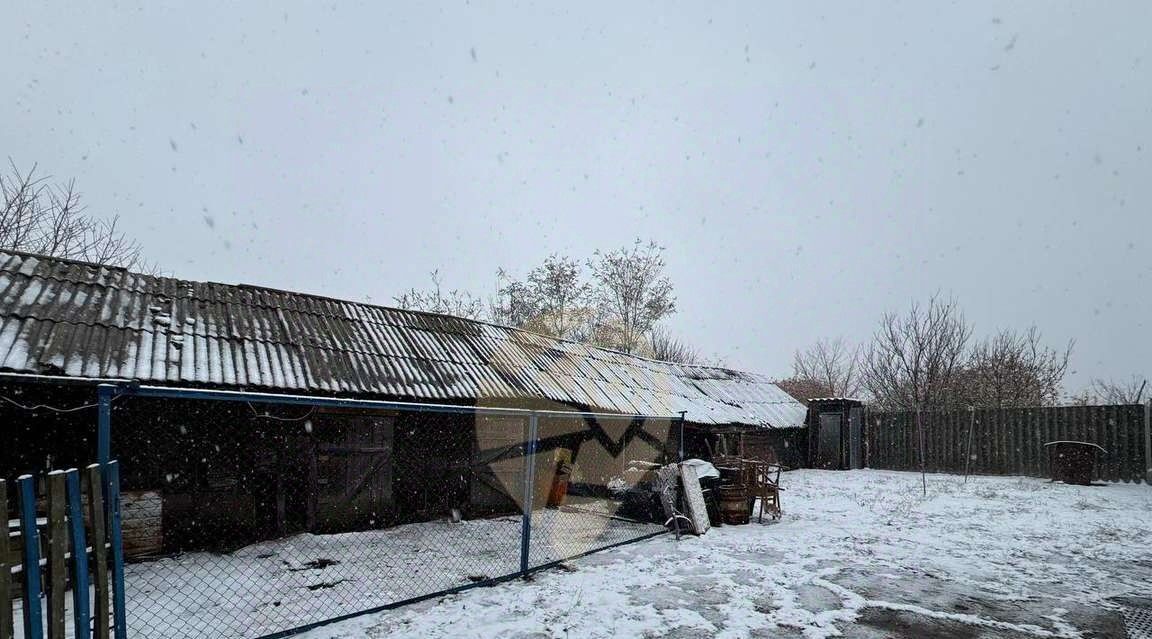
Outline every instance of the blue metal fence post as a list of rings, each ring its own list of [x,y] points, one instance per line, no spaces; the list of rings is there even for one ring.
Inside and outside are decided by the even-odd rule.
[[[74,630],[76,639],[88,639],[90,635],[89,570],[87,551],[87,544],[83,512],[83,502],[79,472],[75,469],[71,469],[66,472],[68,515],[71,532],[71,553],[73,561],[73,596]]]
[[[106,484],[105,489],[109,537],[111,545],[112,567],[113,623],[114,636],[118,639],[127,639],[125,604],[124,566],[121,523],[119,468],[117,461],[108,462],[105,475]]]
[[[111,460],[111,406],[113,397],[117,387],[111,384],[100,384],[97,388],[98,402],[97,461],[100,466],[105,502],[105,517],[108,527],[108,534],[111,547],[112,563],[113,627],[116,639],[126,639],[126,624],[124,582],[124,570],[121,525],[119,479],[119,466]]]
[[[111,459],[111,406],[113,394],[116,387],[110,384],[100,384],[97,388],[98,420],[97,441],[97,461],[103,468]]]
[[[523,507],[521,547],[521,575],[527,575],[530,565],[530,547],[534,484],[534,459],[537,447],[538,431],[538,415],[534,412],[529,415],[527,439],[525,453],[523,492]]]
[[[41,584],[39,537],[37,526],[35,479],[29,475],[23,475],[17,479],[20,513],[21,532],[23,536],[23,621],[25,639],[43,639],[42,603],[40,598]]]

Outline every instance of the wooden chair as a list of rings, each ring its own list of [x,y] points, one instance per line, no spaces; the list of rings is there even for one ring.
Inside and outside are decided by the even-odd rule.
[[[744,460],[744,468],[745,484],[748,488],[750,498],[760,500],[760,506],[758,514],[758,522],[762,523],[765,509],[773,519],[781,518],[780,485],[780,478],[783,468],[778,463],[758,460]]]
[[[749,501],[748,510],[750,514],[755,510],[755,500],[760,499],[760,507],[757,520],[762,523],[765,510],[774,519],[779,519],[782,513],[780,495],[780,476],[784,468],[774,458],[774,453],[771,460],[746,459],[735,456],[714,456],[713,463],[721,472],[726,484],[744,487]]]
[[[769,463],[764,470],[764,480],[765,484],[761,498],[761,507],[760,516],[762,517],[765,507],[769,508],[770,515],[775,519],[779,519],[782,515],[780,492],[783,490],[780,485],[780,477],[784,468],[779,463]]]

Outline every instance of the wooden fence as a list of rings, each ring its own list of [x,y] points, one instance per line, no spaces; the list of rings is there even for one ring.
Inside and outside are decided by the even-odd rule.
[[[922,412],[920,418],[923,429],[925,469],[930,472],[964,473],[969,465],[971,474],[1012,474],[1051,477],[1049,454],[1045,442],[1065,440],[1084,441],[1101,445],[1108,453],[1099,457],[1096,479],[1117,482],[1143,482],[1150,466],[1147,459],[1147,411],[1144,405],[1113,405],[964,410],[943,412]],[[920,470],[919,437],[915,412],[869,412],[866,417],[866,460],[869,468],[901,470]]]
[[[16,480],[15,499],[10,500],[8,484],[0,479],[0,511],[3,515],[4,534],[0,534],[0,639],[11,639],[19,629],[24,639],[62,639],[66,637],[108,639],[125,637],[124,618],[123,561],[120,528],[118,466],[113,462],[104,466],[93,465],[84,470],[54,471],[39,479],[43,490],[37,491],[37,477],[25,475]],[[18,506],[15,523],[8,519],[11,504]]]

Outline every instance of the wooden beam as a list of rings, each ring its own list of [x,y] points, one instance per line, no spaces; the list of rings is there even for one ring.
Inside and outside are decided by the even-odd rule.
[[[102,483],[102,476],[100,466],[94,463],[86,469],[88,496],[89,517],[92,533],[92,561],[94,569],[94,600],[93,604],[94,632],[95,639],[110,639],[109,576],[107,557],[107,533]]]
[[[66,562],[67,544],[67,531],[65,519],[66,507],[66,482],[64,473],[60,471],[52,471],[47,476],[48,496],[48,639],[65,639],[65,611],[67,566]]]

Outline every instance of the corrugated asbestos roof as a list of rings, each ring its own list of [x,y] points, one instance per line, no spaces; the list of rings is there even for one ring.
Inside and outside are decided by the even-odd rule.
[[[127,270],[0,250],[0,371],[132,379],[150,383],[207,385],[230,388],[384,396],[440,401],[539,398],[613,412],[662,415],[686,411],[689,422],[794,427],[803,424],[806,409],[763,376],[725,369],[660,362],[486,323],[248,286],[194,282],[132,273]]]

